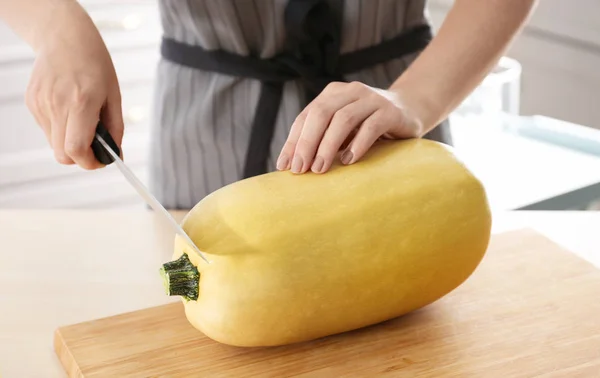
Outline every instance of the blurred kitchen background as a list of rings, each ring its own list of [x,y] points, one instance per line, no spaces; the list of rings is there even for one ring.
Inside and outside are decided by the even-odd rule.
[[[600,47],[600,0],[577,0],[577,7],[564,0],[543,0],[525,29],[495,70],[451,118],[456,151],[486,185],[493,209],[600,210]],[[0,208],[145,208],[145,204],[113,165],[99,171],[89,171],[56,163],[44,137],[25,105],[23,99],[33,61],[31,50],[4,25],[0,25]],[[126,162],[142,180],[147,180],[148,144],[147,136],[156,62],[158,58],[161,31],[157,5],[154,0],[80,0],[94,19],[111,51],[121,84],[126,131],[123,144]],[[430,18],[437,28],[452,5],[452,0],[429,0]]]

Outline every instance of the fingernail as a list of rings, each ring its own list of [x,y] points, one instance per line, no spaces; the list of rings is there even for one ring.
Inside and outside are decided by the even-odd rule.
[[[352,159],[353,159],[353,155],[352,151],[348,150],[344,152],[341,157],[341,162],[346,165],[351,163]]]
[[[302,169],[303,163],[303,161],[301,157],[297,155],[295,156],[294,157],[292,163],[292,172],[295,173],[300,173]]]
[[[324,166],[324,160],[322,157],[318,156],[317,156],[312,166],[312,171],[316,173],[321,173],[322,170]]]
[[[283,155],[281,156],[280,156],[277,162],[277,169],[280,170],[286,170],[289,163],[289,159],[287,155]]]

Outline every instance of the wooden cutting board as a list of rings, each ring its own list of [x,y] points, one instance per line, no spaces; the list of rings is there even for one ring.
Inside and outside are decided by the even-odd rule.
[[[231,347],[214,342],[193,329],[185,318],[181,304],[177,303],[59,328],[55,335],[55,350],[70,377],[365,377],[382,376],[405,377],[583,377],[587,378],[600,377],[600,270],[531,230],[518,230],[493,237],[488,254],[473,276],[451,294],[429,306],[403,317],[364,329],[306,343],[282,347],[250,349]]]

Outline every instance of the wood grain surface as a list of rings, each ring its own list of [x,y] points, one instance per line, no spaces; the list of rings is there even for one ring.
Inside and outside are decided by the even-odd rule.
[[[600,270],[531,230],[517,230],[494,236],[487,255],[473,276],[452,293],[431,305],[405,316],[367,328],[305,343],[282,347],[249,349],[231,347],[214,342],[191,327],[186,320],[180,302],[59,328],[55,334],[55,350],[69,377],[374,377],[571,377],[600,378]]]

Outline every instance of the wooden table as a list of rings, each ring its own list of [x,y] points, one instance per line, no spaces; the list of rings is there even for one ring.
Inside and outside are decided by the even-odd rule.
[[[52,349],[53,331],[60,326],[176,301],[176,298],[166,297],[157,274],[158,267],[172,256],[172,235],[154,214],[144,211],[121,211],[117,210],[79,211],[0,210],[0,374],[3,378],[22,377],[66,377]],[[600,267],[600,212],[513,212],[495,214],[494,233],[525,227],[530,227]],[[181,219],[182,213],[175,213],[176,218]]]

